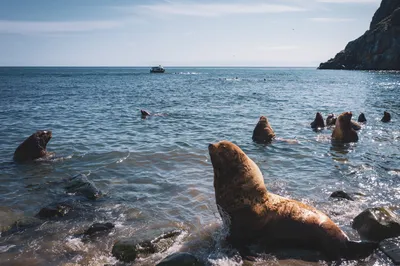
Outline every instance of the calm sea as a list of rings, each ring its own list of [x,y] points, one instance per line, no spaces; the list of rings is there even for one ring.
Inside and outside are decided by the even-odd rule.
[[[207,148],[207,144],[226,139],[238,144],[258,165],[263,173],[267,189],[275,193],[311,204],[327,213],[352,238],[357,239],[357,234],[351,227],[351,220],[367,207],[400,205],[400,74],[391,72],[321,71],[310,68],[167,68],[166,74],[150,74],[148,68],[0,68],[0,227],[5,228],[19,219],[35,216],[43,206],[75,197],[65,193],[62,180],[80,173],[86,174],[106,196],[98,200],[81,202],[85,212],[72,219],[43,220],[41,224],[13,234],[0,237],[0,260],[2,265],[102,265],[116,262],[110,252],[116,239],[134,235],[136,231],[159,227],[179,227],[187,233],[173,247],[161,254],[157,254],[132,265],[151,265],[184,246],[189,239],[197,239],[200,244],[192,252],[212,265],[241,265],[228,247],[221,246],[221,222],[215,203],[213,183],[213,171]],[[360,112],[364,112],[368,121],[359,133],[359,142],[339,149],[332,147],[330,140],[331,131],[327,129],[317,133],[311,130],[310,125],[318,111],[324,115],[352,111],[356,120]],[[46,148],[57,155],[51,160],[27,164],[16,164],[12,162],[14,150],[26,138],[39,129],[52,130],[53,137]],[[267,116],[278,138],[298,140],[295,144],[278,140],[267,146],[252,143],[251,135],[260,115]],[[112,222],[117,226],[110,235],[90,242],[83,241],[79,235],[94,222]],[[364,194],[354,202],[329,200],[329,195],[337,190]],[[378,252],[365,265],[390,265],[389,261]],[[392,114],[392,122],[384,124],[380,120],[385,109]],[[139,109],[145,109],[156,115],[142,120]],[[279,260],[268,256],[265,261],[279,264]]]

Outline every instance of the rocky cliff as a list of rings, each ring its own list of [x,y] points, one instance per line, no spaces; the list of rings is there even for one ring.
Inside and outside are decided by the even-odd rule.
[[[340,52],[333,58],[324,63],[320,64],[319,69],[334,69],[369,70],[400,70],[400,0],[382,0],[381,5],[375,13],[371,22],[370,27],[362,36],[355,40],[348,43],[344,50]]]

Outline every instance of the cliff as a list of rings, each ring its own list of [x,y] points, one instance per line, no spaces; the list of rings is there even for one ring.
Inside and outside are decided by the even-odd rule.
[[[320,64],[319,69],[338,69],[361,70],[400,70],[400,0],[382,0],[381,5],[375,13],[372,19],[369,29],[362,36],[355,40],[348,43],[344,50],[340,52],[333,58],[324,63]]]

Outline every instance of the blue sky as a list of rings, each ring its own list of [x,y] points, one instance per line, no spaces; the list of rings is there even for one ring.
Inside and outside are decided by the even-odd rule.
[[[381,0],[209,0],[67,0],[0,0],[0,66],[145,66],[162,64],[172,66],[318,66],[320,62],[327,60],[343,49],[348,42],[358,37],[366,31],[374,13],[379,6]]]

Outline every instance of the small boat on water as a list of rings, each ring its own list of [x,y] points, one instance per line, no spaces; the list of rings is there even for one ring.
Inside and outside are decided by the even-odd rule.
[[[150,70],[150,73],[164,73],[165,71],[165,69],[160,65],[156,67],[152,67]]]

